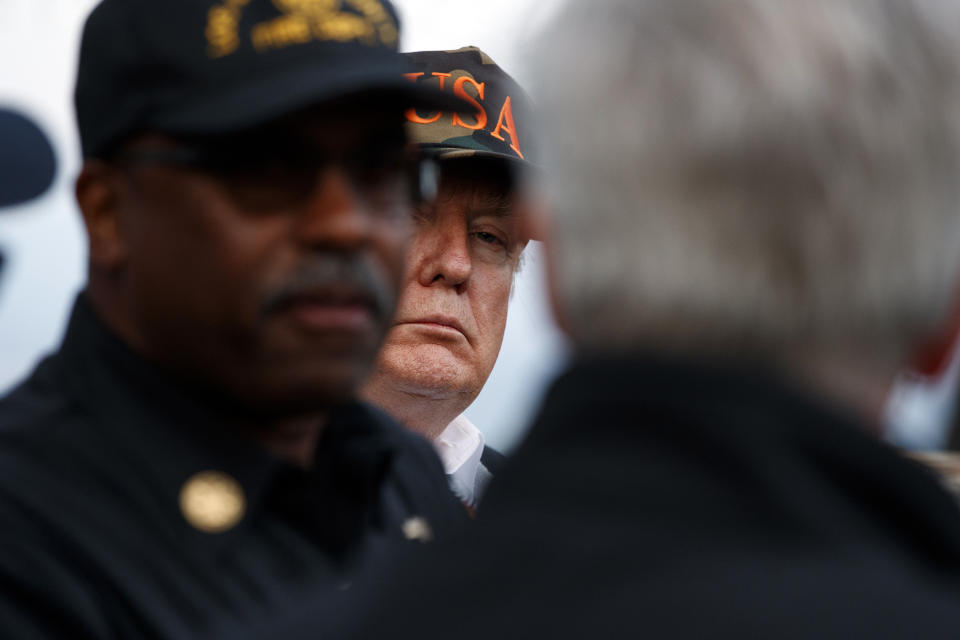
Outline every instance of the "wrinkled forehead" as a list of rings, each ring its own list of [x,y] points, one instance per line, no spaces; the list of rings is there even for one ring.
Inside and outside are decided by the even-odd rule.
[[[457,182],[453,183],[442,182],[436,201],[437,206],[452,206],[462,211],[468,219],[488,216],[507,220],[513,218],[514,214],[513,198],[511,193],[500,190],[496,186],[482,183]]]
[[[455,210],[464,217],[464,222],[468,225],[481,219],[495,220],[506,229],[515,229],[517,224],[515,213],[514,200],[510,193],[503,191],[490,184],[462,182],[442,183],[434,205],[439,209]]]

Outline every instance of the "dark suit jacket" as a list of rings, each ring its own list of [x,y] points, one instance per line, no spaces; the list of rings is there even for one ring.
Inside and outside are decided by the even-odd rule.
[[[507,459],[502,453],[488,446],[484,446],[483,452],[481,458],[481,462],[486,469],[495,477],[502,469]]]
[[[582,361],[554,384],[528,440],[497,478],[475,526],[406,560],[380,587],[379,598],[360,597],[331,617],[316,605],[289,625],[306,637],[333,619],[331,637],[424,639],[557,638],[914,639],[960,638],[960,511],[928,471],[877,441],[849,416],[812,400],[762,371],[744,371],[649,358]]]

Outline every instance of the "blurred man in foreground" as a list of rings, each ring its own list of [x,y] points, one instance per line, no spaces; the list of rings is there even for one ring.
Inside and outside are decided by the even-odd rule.
[[[960,284],[960,5],[918,0],[614,0],[603,4],[571,2],[540,41],[533,75],[555,212],[546,229],[552,294],[578,353],[572,368],[554,384],[527,441],[485,501],[483,516],[463,537],[425,550],[399,570],[381,602],[365,605],[360,638],[470,638],[956,638],[960,624],[960,511],[930,472],[876,440],[885,389],[912,348],[944,327]]]
[[[362,395],[415,431],[432,440],[447,473],[452,490],[472,510],[503,457],[484,445],[483,433],[462,414],[480,392],[495,363],[502,342],[513,283],[527,239],[517,220],[521,196],[517,180],[530,152],[528,132],[533,123],[524,91],[485,54],[473,46],[454,51],[432,51],[407,54],[416,69],[407,76],[415,82],[431,84],[471,102],[475,111],[469,114],[407,111],[408,131],[421,150],[439,160],[440,180],[438,197],[417,207],[414,240],[408,255],[397,315]]]
[[[380,413],[353,401],[393,316],[418,178],[418,163],[407,153],[402,114],[411,107],[452,109],[453,97],[403,79],[408,64],[396,51],[398,25],[391,5],[377,1],[326,5],[279,2],[103,0],[84,28],[76,91],[77,114],[85,161],[75,189],[89,237],[89,283],[75,305],[62,347],[0,404],[0,626],[5,637],[121,637],[184,638],[226,619],[239,619],[285,602],[307,585],[325,590],[340,586],[355,559],[392,538],[425,540],[463,515],[428,444],[411,435]]]

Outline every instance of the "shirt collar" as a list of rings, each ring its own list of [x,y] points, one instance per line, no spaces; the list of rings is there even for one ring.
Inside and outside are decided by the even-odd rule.
[[[348,546],[357,527],[376,516],[371,512],[393,459],[399,439],[365,406],[355,403],[333,409],[319,443],[314,466],[305,470],[273,455],[236,427],[228,411],[204,401],[203,394],[136,354],[110,332],[96,316],[82,293],[75,304],[59,356],[61,379],[77,401],[95,417],[94,421],[111,448],[115,449],[137,480],[151,484],[152,494],[160,497],[160,508],[178,514],[168,519],[181,535],[206,538],[214,545],[227,544],[267,511],[299,516],[302,526],[314,529],[310,535],[323,535],[331,546]],[[180,514],[179,496],[184,484],[198,472],[217,471],[232,477],[243,490],[247,511],[239,524],[224,533],[210,534],[197,531]]]
[[[441,460],[452,489],[459,498],[472,506],[476,500],[477,477],[485,442],[482,432],[462,413],[451,422],[433,442],[435,448]]]

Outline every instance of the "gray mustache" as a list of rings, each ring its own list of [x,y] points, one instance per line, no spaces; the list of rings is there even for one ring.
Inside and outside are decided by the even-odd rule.
[[[355,254],[324,253],[316,255],[303,265],[282,285],[268,294],[263,305],[264,314],[273,312],[300,298],[309,297],[327,298],[331,300],[362,302],[369,305],[379,317],[392,316],[396,303],[396,292],[385,280],[381,270],[372,265],[368,258]]]

